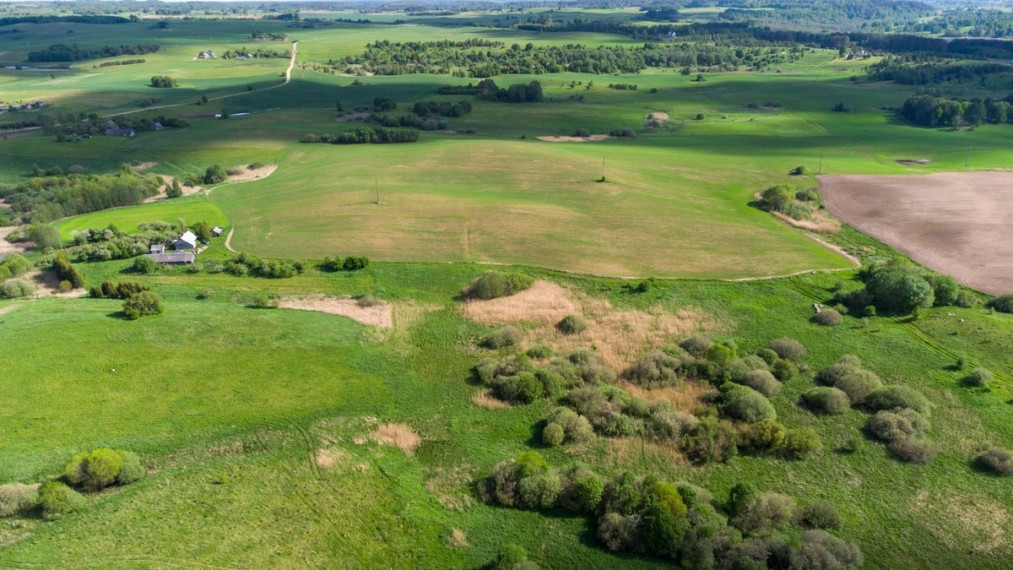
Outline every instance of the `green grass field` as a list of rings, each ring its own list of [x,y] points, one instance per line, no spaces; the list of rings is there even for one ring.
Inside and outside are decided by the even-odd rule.
[[[335,100],[349,110],[391,96],[402,110],[421,100],[463,99],[435,94],[440,85],[469,83],[468,79],[429,75],[353,77],[314,71],[314,65],[362,52],[366,41],[485,38],[511,43],[611,45],[640,43],[604,34],[542,34],[491,28],[506,12],[425,17],[395,25],[402,12],[367,14],[376,23],[301,29],[270,21],[171,19],[169,30],[150,30],[153,20],[121,25],[19,24],[20,34],[0,34],[0,61],[21,62],[28,50],[68,41],[88,46],[158,42],[163,48],[142,64],[101,68],[92,59],[58,72],[0,70],[4,101],[44,99],[60,111],[186,115],[249,111],[250,116],[188,119],[191,127],[61,144],[42,134],[0,140],[0,184],[23,182],[32,166],[83,166],[88,175],[114,171],[123,163],[154,162],[151,173],[185,177],[217,163],[229,168],[257,162],[279,166],[267,179],[216,187],[208,194],[86,214],[55,223],[64,241],[76,230],[113,225],[127,231],[156,220],[232,226],[232,248],[255,255],[312,261],[335,255],[367,254],[373,263],[364,271],[323,273],[312,262],[304,275],[280,280],[163,268],[152,276],[128,273],[131,259],[78,264],[89,288],[108,280],[143,282],[165,299],[164,315],[125,321],[119,300],[59,298],[0,302],[0,391],[7,396],[0,417],[0,482],[38,483],[58,475],[75,452],[100,446],[122,447],[141,454],[149,476],[139,483],[89,496],[86,510],[46,522],[34,512],[0,520],[0,567],[406,567],[481,567],[506,541],[521,544],[541,567],[657,568],[663,561],[608,552],[595,540],[593,523],[560,511],[542,513],[489,506],[478,500],[473,483],[520,450],[539,449],[555,466],[579,461],[606,475],[622,470],[705,486],[720,502],[740,480],[795,497],[801,505],[825,499],[838,507],[844,525],[836,534],[859,545],[869,568],[1007,568],[1013,547],[1013,502],[1006,481],[972,469],[971,458],[990,446],[1013,447],[1011,422],[1013,318],[980,307],[924,309],[916,319],[847,316],[838,328],[813,324],[811,303],[827,303],[839,281],[855,280],[850,261],[751,205],[756,193],[777,182],[816,186],[812,178],[787,175],[796,165],[831,173],[910,174],[1009,167],[1009,124],[954,131],[915,128],[897,122],[885,108],[899,106],[917,88],[865,81],[862,62],[840,60],[836,51],[816,50],[773,71],[708,73],[704,83],[670,69],[616,76],[575,74],[496,77],[499,85],[540,80],[549,101],[534,106],[480,102],[441,133],[423,132],[417,144],[347,146],[299,143],[306,133],[337,133],[354,125],[335,116]],[[477,406],[471,368],[484,357],[505,354],[477,347],[490,328],[465,318],[459,291],[494,263],[566,287],[586,307],[608,307],[616,319],[691,312],[747,353],[785,335],[804,342],[807,368],[772,399],[780,423],[816,430],[825,452],[802,462],[743,454],[727,463],[693,467],[675,448],[640,438],[598,438],[586,445],[542,448],[539,424],[552,408],[548,401],[491,410]],[[887,382],[915,387],[932,402],[930,439],[941,447],[931,465],[903,464],[872,439],[855,454],[840,449],[863,429],[869,415],[857,409],[832,417],[813,415],[798,403],[814,375],[844,354],[855,354]],[[251,307],[257,295],[375,296],[393,304],[393,329],[377,329],[328,313]],[[288,60],[193,61],[201,49],[290,48],[290,42],[253,42],[251,29],[288,33],[300,46],[292,83],[275,90]],[[369,440],[373,425],[404,422],[423,438],[411,455]],[[900,255],[847,228],[830,240],[869,259]],[[625,128],[638,131],[632,139],[581,143],[548,143],[535,138]],[[997,374],[990,390],[963,387],[960,377],[980,365]],[[943,85],[943,95],[1003,96],[998,86]],[[631,295],[620,277],[661,277],[649,292]],[[153,74],[175,76],[181,88],[157,90],[146,85]],[[582,11],[587,18],[633,18],[635,9]],[[214,239],[201,261],[226,260],[225,239]],[[152,95],[173,108],[140,110],[139,101]],[[645,128],[648,113],[670,116],[660,128]],[[359,18],[357,11],[313,13],[328,18]],[[689,19],[709,19],[714,9],[689,10]],[[638,84],[636,92],[608,89],[612,82]],[[770,280],[723,281],[795,273],[804,275]],[[197,99],[235,93],[243,95],[199,105]],[[928,166],[901,166],[898,159],[929,159]],[[835,114],[830,107],[843,100],[855,111]],[[644,342],[632,350],[639,356],[656,347]],[[0,114],[0,124],[31,114]],[[776,101],[778,110],[749,107]]]

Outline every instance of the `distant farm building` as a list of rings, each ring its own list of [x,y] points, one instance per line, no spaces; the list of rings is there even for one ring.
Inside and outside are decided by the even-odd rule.
[[[211,229],[211,233],[213,237],[219,237],[221,236],[223,232],[223,228],[218,226],[215,227]]]
[[[161,254],[165,253],[165,244],[152,244],[149,248],[149,253],[154,254]]]
[[[104,131],[106,136],[130,137],[134,137],[136,133],[134,129],[109,128]]]
[[[187,231],[176,240],[173,245],[174,249],[178,251],[192,250],[196,247],[197,241],[196,235],[190,231]]]
[[[159,131],[165,128],[164,127],[160,122],[154,122],[151,127],[153,131]]]
[[[151,253],[144,255],[160,264],[167,265],[172,265],[193,264],[196,258],[196,254],[189,252],[172,252],[168,253]]]
[[[197,56],[198,59],[215,59],[216,57],[212,50],[210,51],[200,52]]]

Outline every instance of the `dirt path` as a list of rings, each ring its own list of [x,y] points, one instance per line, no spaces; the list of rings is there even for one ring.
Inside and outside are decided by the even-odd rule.
[[[26,249],[23,244],[20,243],[16,244],[8,242],[6,238],[9,234],[16,230],[20,229],[19,227],[10,226],[6,227],[0,227],[0,255],[4,255],[12,253],[24,253]]]
[[[209,98],[208,102],[245,95],[253,93],[259,93],[268,90],[279,88],[289,84],[291,80],[291,74],[295,64],[297,55],[297,41],[292,41],[292,50],[289,65],[285,72],[285,78],[282,83],[253,91],[246,91]],[[103,118],[107,118],[137,113],[146,111],[173,108],[192,105],[188,102],[186,103],[181,103],[150,107],[105,115]]]
[[[228,234],[225,241],[225,246],[227,250],[234,253],[239,253],[231,247],[231,240],[233,236],[235,230],[233,227]]]

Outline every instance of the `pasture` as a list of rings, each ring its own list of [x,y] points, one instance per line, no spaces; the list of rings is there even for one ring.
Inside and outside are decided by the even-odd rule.
[[[1006,481],[974,468],[972,458],[990,446],[1013,447],[1010,414],[1013,318],[978,306],[925,308],[915,317],[844,315],[838,327],[815,324],[812,304],[833,305],[835,293],[860,287],[851,261],[756,207],[755,196],[774,183],[813,187],[822,180],[827,208],[887,245],[847,228],[828,239],[869,260],[906,254],[943,272],[952,270],[876,229],[889,227],[912,237],[926,211],[954,227],[973,210],[978,228],[1001,210],[1003,191],[949,179],[1004,180],[1006,175],[932,172],[1000,169],[1009,164],[1009,124],[961,130],[911,128],[883,109],[899,105],[918,88],[862,79],[865,62],[841,60],[836,51],[809,49],[800,60],[761,72],[707,73],[704,82],[673,69],[609,76],[573,73],[497,76],[500,87],[539,80],[547,100],[537,104],[510,104],[436,93],[444,85],[464,85],[477,79],[434,75],[352,76],[330,71],[328,62],[359,54],[372,40],[492,39],[524,45],[642,45],[607,34],[527,32],[483,27],[511,14],[435,16],[395,25],[401,13],[368,14],[375,23],[296,28],[277,21],[170,19],[167,29],[151,29],[154,17],[126,25],[19,24],[20,34],[0,34],[0,61],[22,61],[30,47],[73,41],[88,46],[158,42],[163,48],[140,64],[96,68],[105,59],[75,62],[68,71],[0,70],[4,100],[46,100],[55,112],[184,116],[190,127],[62,143],[42,134],[0,140],[0,183],[24,182],[35,164],[96,174],[150,162],[148,172],[185,178],[212,166],[278,165],[268,178],[213,187],[209,193],[86,214],[54,223],[65,241],[77,230],[113,225],[130,232],[143,222],[184,220],[233,227],[232,248],[253,255],[307,262],[303,274],[277,279],[229,274],[223,238],[213,240],[197,266],[133,274],[130,259],[77,264],[88,288],[110,281],[137,281],[163,296],[165,313],[128,322],[118,300],[53,298],[0,302],[0,388],[8,397],[0,418],[0,482],[38,483],[58,475],[73,453],[105,445],[141,453],[148,478],[89,496],[87,509],[47,522],[36,511],[0,520],[0,566],[231,566],[249,567],[418,566],[481,567],[505,541],[521,544],[541,567],[654,568],[663,561],[604,550],[589,519],[559,509],[541,512],[491,506],[478,500],[474,483],[519,451],[536,449],[558,467],[577,461],[605,476],[625,470],[710,489],[719,505],[739,481],[789,495],[803,505],[827,500],[841,512],[840,537],[859,544],[868,567],[1004,568],[1013,553],[1013,506]],[[812,428],[824,450],[804,461],[744,452],[726,463],[694,464],[675,445],[642,434],[549,448],[540,438],[551,400],[511,405],[490,398],[472,370],[484,358],[504,358],[520,349],[484,349],[482,339],[506,323],[520,329],[523,349],[540,342],[559,349],[593,348],[616,374],[651,352],[701,331],[747,355],[784,335],[800,340],[809,353],[771,402],[779,421],[789,429]],[[816,374],[849,353],[888,383],[913,387],[931,402],[931,439],[940,455],[928,466],[902,462],[865,432],[869,414],[857,405],[836,416],[815,415],[801,403]],[[306,133],[333,134],[368,124],[336,113],[371,107],[378,96],[395,100],[400,114],[419,101],[471,101],[473,111],[412,144],[340,145],[300,143]],[[503,306],[464,306],[460,290],[496,263],[538,280],[532,304],[505,298]],[[668,399],[682,412],[700,414],[710,383],[685,380],[657,390],[620,384],[648,399]],[[291,83],[276,89],[288,59],[194,60],[198,50],[288,49],[300,41]],[[354,312],[373,298],[391,305],[390,327],[376,328],[313,309],[312,298]],[[329,255],[369,255],[366,270],[326,272],[315,262]],[[547,143],[536,138],[624,129],[636,135],[581,143]],[[590,320],[588,331],[566,336],[555,326],[563,312]],[[974,83],[939,87],[943,95],[986,96],[996,89]],[[421,439],[404,450],[382,444],[382,427]],[[977,366],[995,372],[989,387],[968,388],[964,377]],[[153,74],[174,76],[180,88],[152,89],[147,82]],[[253,29],[289,34],[288,42],[253,41]],[[999,241],[975,230],[968,239],[1001,252]],[[626,9],[583,11],[588,18],[636,15]],[[952,268],[955,277],[988,292],[992,287]],[[946,185],[928,201],[922,188],[938,178]],[[0,114],[0,123],[32,116],[31,112]],[[788,176],[799,165],[825,176]],[[251,113],[221,120],[206,116],[221,111]],[[275,297],[285,309],[253,308]],[[637,84],[637,91],[609,89],[608,83]],[[647,116],[661,112],[669,119],[649,126]],[[850,114],[830,111],[840,101],[854,108]],[[359,13],[342,10],[326,17],[357,18]],[[165,108],[139,107],[150,96]],[[479,26],[446,26],[466,18]],[[937,232],[919,244],[944,242]]]

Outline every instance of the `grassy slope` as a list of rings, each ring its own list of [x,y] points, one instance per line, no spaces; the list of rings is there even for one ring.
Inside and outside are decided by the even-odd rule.
[[[151,204],[101,211],[68,218],[55,224],[63,239],[69,239],[73,231],[92,228],[105,228],[112,224],[124,231],[135,232],[141,223],[159,221],[174,223],[181,218],[192,224],[203,220],[210,226],[227,224],[227,220],[219,208],[202,197],[179,199]]]

